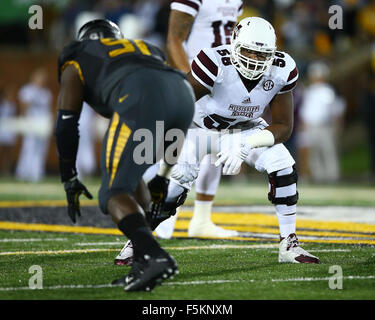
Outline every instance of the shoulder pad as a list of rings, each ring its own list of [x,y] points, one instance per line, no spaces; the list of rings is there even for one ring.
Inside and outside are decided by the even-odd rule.
[[[279,93],[284,93],[292,90],[296,86],[299,75],[297,66],[293,58],[286,52],[276,51],[274,61],[271,70],[272,74],[280,79],[283,85]]]
[[[218,61],[217,57],[215,53],[216,48],[214,49],[210,48],[206,48],[201,50],[192,62],[191,68],[193,77],[204,86],[209,90],[212,91],[215,82],[220,72],[220,65]]]
[[[74,60],[77,58],[77,55],[82,45],[81,41],[74,40],[64,47],[59,57],[58,62],[58,80],[60,83],[61,70],[64,65],[67,61]]]

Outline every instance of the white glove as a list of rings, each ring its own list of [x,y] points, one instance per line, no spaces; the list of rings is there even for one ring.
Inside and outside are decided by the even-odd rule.
[[[181,184],[192,183],[196,179],[198,175],[199,169],[200,168],[195,165],[187,164],[175,164],[177,165],[173,166],[171,174],[171,178],[172,178],[177,181]]]
[[[251,147],[245,144],[241,144],[240,148],[235,148],[229,149],[222,151],[217,154],[218,159],[215,163],[216,166],[223,164],[223,168],[222,171],[224,175],[235,175],[239,173],[242,164],[249,154]]]

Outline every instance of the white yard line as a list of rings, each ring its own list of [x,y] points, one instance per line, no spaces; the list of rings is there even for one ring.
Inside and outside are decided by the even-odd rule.
[[[64,254],[84,253],[105,252],[115,252],[119,250],[119,248],[91,248],[89,249],[82,249],[60,250],[29,251],[16,251],[0,252],[0,256],[13,255],[41,255]],[[231,249],[273,249],[278,248],[279,244],[255,244],[253,245],[214,245],[202,246],[170,247],[163,247],[167,250],[201,250],[203,249],[208,250]],[[319,249],[313,250],[312,248],[311,252],[349,252],[353,250],[347,249]],[[122,245],[122,242],[109,242],[108,244],[114,245]],[[106,244],[108,243],[102,242],[104,243],[92,243],[92,245],[97,244]]]
[[[92,248],[88,249],[83,249],[61,250],[55,250],[33,251],[16,251],[0,252],[0,256],[3,255],[35,255],[56,254],[62,254],[81,253],[104,252],[109,252],[118,251],[120,248],[110,248],[106,249],[100,248]],[[190,250],[211,249],[244,249],[248,248],[255,249],[259,249],[276,248],[279,246],[276,244],[261,244],[257,245],[221,245],[199,246],[177,247],[165,247],[165,249],[176,250]]]
[[[118,241],[116,242],[79,242],[74,244],[74,245],[79,246],[93,246],[100,245],[98,246],[105,245],[125,245],[126,241]]]
[[[163,283],[163,285],[173,286],[178,285],[207,285],[212,284],[235,283],[243,283],[266,282],[300,282],[323,281],[329,281],[331,277],[324,277],[322,278],[289,278],[283,279],[257,280],[253,279],[243,280],[205,280],[190,281],[180,282],[176,281]],[[87,285],[80,284],[76,285],[69,285],[47,286],[43,286],[43,289],[38,290],[50,290],[73,289],[89,289],[112,288],[117,287],[120,285],[105,284],[91,285]],[[362,280],[375,279],[375,275],[371,275],[369,276],[345,276],[341,278],[344,280]],[[28,287],[0,287],[0,291],[26,291],[28,290],[33,291],[39,289],[31,289]]]
[[[310,249],[307,251],[312,252],[350,252],[353,250],[349,249],[319,249],[313,250],[315,249]],[[278,251],[272,251],[272,253],[278,253]]]
[[[111,249],[93,248],[95,249],[83,249],[63,250],[55,250],[35,251],[16,251],[0,252],[0,256],[3,255],[28,255],[28,254],[32,255],[37,254],[35,255],[55,254],[61,254],[82,253],[103,252],[117,251],[120,249],[114,249],[116,248]]]
[[[68,239],[66,238],[27,238],[23,239],[19,238],[6,238],[4,239],[0,239],[0,242],[29,242],[54,241],[65,241]]]
[[[321,281],[327,281],[331,279],[331,277],[325,277],[321,278],[300,278],[280,279],[271,279],[272,282],[302,282]],[[342,279],[345,280],[360,280],[371,279],[375,279],[375,276],[373,275],[369,275],[371,276],[343,276]]]

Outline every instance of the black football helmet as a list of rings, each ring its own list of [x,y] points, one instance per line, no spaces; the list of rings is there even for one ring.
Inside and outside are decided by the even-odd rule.
[[[78,32],[77,36],[77,40],[96,40],[102,38],[112,38],[119,39],[124,37],[120,29],[116,24],[109,20],[103,19],[96,19],[88,22],[81,27]]]

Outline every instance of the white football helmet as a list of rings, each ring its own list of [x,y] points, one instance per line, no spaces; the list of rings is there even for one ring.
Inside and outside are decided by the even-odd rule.
[[[268,71],[272,64],[276,50],[276,35],[273,27],[267,20],[257,17],[249,17],[241,20],[233,30],[231,44],[231,62],[240,73],[243,76],[248,79],[253,80],[259,79],[262,75]]]

